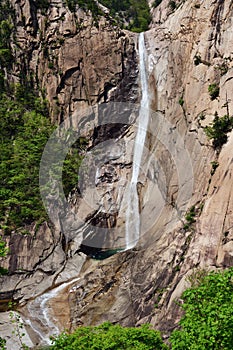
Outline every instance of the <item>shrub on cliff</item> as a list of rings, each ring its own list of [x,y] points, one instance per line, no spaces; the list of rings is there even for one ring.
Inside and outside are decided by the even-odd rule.
[[[221,117],[219,117],[216,111],[214,119],[211,125],[210,126],[206,126],[204,130],[207,136],[212,140],[213,140],[213,146],[215,149],[223,146],[223,144],[227,142],[227,133],[233,130],[233,117],[229,117],[228,115]]]
[[[213,272],[203,277],[199,286],[193,285],[195,286],[185,291],[182,296],[183,303],[182,307],[185,313],[180,322],[181,329],[173,332],[170,338],[172,346],[172,350],[204,350],[208,349],[215,350],[232,350],[233,338],[233,330],[232,326],[233,322],[233,268],[219,273]]]
[[[63,333],[59,337],[54,339],[51,349],[58,350],[70,350],[74,349],[85,350],[117,350],[121,349],[128,350],[164,350],[168,349],[166,345],[163,342],[159,332],[151,329],[148,325],[144,325],[138,328],[130,328],[122,327],[119,325],[113,325],[108,322],[106,322],[101,325],[94,327],[79,327],[74,333],[70,334]]]

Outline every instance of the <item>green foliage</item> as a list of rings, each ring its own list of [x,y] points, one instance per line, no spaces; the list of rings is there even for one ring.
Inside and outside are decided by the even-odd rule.
[[[123,27],[127,23],[126,29],[136,32],[147,31],[151,18],[149,6],[147,0],[124,0],[120,1],[116,0],[101,0],[100,3],[108,8],[109,8],[111,16],[117,21],[119,25]],[[66,3],[70,10],[70,11],[74,12],[77,6],[78,6],[87,11],[91,11],[97,25],[99,15],[103,15],[95,0],[66,0]]]
[[[206,134],[209,139],[213,140],[213,146],[216,150],[216,148],[221,148],[223,144],[227,142],[227,133],[233,130],[233,117],[228,117],[230,116],[226,115],[220,118],[216,111],[214,119],[210,126],[205,126],[204,130]]]
[[[3,257],[5,257],[7,255],[8,249],[6,248],[6,244],[2,239],[0,235],[0,258]],[[6,275],[8,272],[8,270],[0,266],[0,275]]]
[[[214,84],[210,84],[208,87],[208,91],[211,99],[212,100],[216,99],[219,95],[219,90],[220,90],[218,85],[216,83],[212,83]]]
[[[9,273],[8,269],[6,269],[0,266],[0,275],[7,275]]]
[[[67,197],[69,193],[73,190],[76,185],[77,187],[78,179],[79,181],[78,171],[82,161],[82,157],[81,154],[86,147],[87,143],[87,141],[80,138],[70,150],[65,159],[63,165],[62,180],[63,178],[63,188],[65,196]]]
[[[184,100],[182,95],[179,99],[179,101],[178,101],[181,107],[183,107],[184,103]]]
[[[6,243],[3,241],[1,237],[0,238],[0,257],[5,257],[7,253]]]
[[[55,68],[54,67],[54,63],[50,61],[48,64],[48,68],[51,69]]]
[[[8,0],[4,1],[4,0],[0,2],[0,95],[4,92],[8,84],[8,83],[5,79],[5,71],[8,71],[11,67],[13,61],[13,57],[10,43],[10,39],[12,35],[13,31],[14,16],[14,12],[10,3]]]
[[[183,303],[182,307],[185,312],[185,314],[180,322],[181,329],[173,331],[170,340],[172,346],[172,350],[204,350],[208,349],[215,350],[232,350],[233,338],[233,330],[232,326],[233,322],[233,268],[220,273],[212,272],[206,276],[202,275],[199,286],[193,285],[195,286],[185,291],[182,295]]]
[[[188,212],[186,213],[185,218],[186,222],[183,229],[188,230],[192,224],[196,222],[195,218],[196,214],[196,211],[195,206],[192,206]]]
[[[195,55],[194,58],[194,63],[196,66],[200,64],[201,62],[202,64],[202,60],[200,55]]]
[[[212,165],[211,174],[213,176],[215,172],[219,165],[219,162],[215,161],[212,161],[211,164]]]
[[[42,202],[39,187],[39,167],[42,154],[45,146],[51,134],[55,128],[50,122],[48,117],[43,116],[47,114],[46,103],[42,100],[38,99],[32,91],[25,89],[20,85],[15,88],[15,101],[3,94],[0,100],[0,153],[1,157],[0,172],[0,226],[6,234],[13,230],[20,229],[22,233],[26,232],[24,227],[37,220],[41,222],[47,219],[47,215]],[[77,184],[78,178],[77,174],[81,159],[78,153],[79,149],[71,150],[64,163],[63,176],[65,194],[68,195],[69,191]]]
[[[170,8],[173,12],[175,10],[177,6],[175,1],[174,0],[170,0],[168,5],[169,5]]]
[[[194,223],[195,221],[194,216],[195,218],[195,206],[192,206],[188,212],[187,212],[185,217],[186,221],[190,223]]]
[[[228,71],[229,67],[228,66],[227,61],[226,59],[223,63],[216,66],[215,69],[219,71],[221,76],[225,75]]]
[[[118,325],[113,325],[108,322],[106,322],[101,325],[94,327],[79,327],[74,333],[70,334],[63,333],[57,338],[53,339],[53,344],[51,349],[58,350],[77,350],[75,349],[84,350],[117,350],[121,349],[128,350],[157,350],[168,349],[166,345],[163,342],[160,333],[151,329],[149,325],[144,325],[138,328],[125,328]]]
[[[39,187],[39,169],[40,159],[45,145],[53,129],[48,119],[35,111],[26,112],[21,103],[16,103],[5,96],[4,99],[5,103],[0,110],[1,126],[1,135],[0,146],[1,154],[0,177],[0,184],[1,188],[0,195],[0,219],[2,222],[2,227],[7,233],[7,229],[15,229],[36,220],[46,217],[40,196]]]
[[[154,8],[158,7],[162,2],[162,0],[155,0],[152,5]]]
[[[0,350],[7,350],[6,345],[6,340],[0,336]]]
[[[14,12],[11,7],[10,2],[6,0],[0,2],[0,156],[1,160],[0,167],[0,228],[6,233],[20,228],[27,232],[22,228],[36,220],[42,221],[47,218],[42,202],[39,189],[39,166],[41,157],[44,147],[54,128],[49,121],[48,114],[47,104],[45,100],[38,97],[38,93],[33,90],[33,77],[29,75],[19,75],[20,83],[14,85],[10,85],[6,78],[5,71],[10,70],[13,58],[10,43],[13,38],[14,24]],[[36,3],[37,8],[46,9],[49,5],[49,1],[45,0],[41,0]],[[67,181],[66,175],[63,180],[69,183],[65,186],[69,189],[74,178],[70,175]],[[65,162],[71,174],[72,164],[74,158],[70,156],[70,160]],[[66,174],[66,167],[64,170]]]
[[[94,0],[66,0],[66,3],[70,10],[70,11],[74,12],[76,8],[76,6],[78,6],[85,10],[90,10],[93,14],[94,16],[98,16],[102,14],[98,6]]]
[[[43,11],[47,11],[50,5],[50,1],[48,0],[36,0],[35,3],[37,7],[38,8],[42,10]]]
[[[151,19],[150,11],[148,3],[146,0],[124,0],[120,1],[116,0],[101,0],[100,3],[110,9],[110,13],[113,17],[118,18],[119,24],[123,25],[125,22],[130,23],[126,27],[126,29],[136,32],[142,32],[147,30],[150,23]]]

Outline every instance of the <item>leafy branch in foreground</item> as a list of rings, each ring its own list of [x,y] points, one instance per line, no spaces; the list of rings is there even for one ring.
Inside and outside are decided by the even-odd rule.
[[[208,349],[215,350],[232,350],[233,338],[233,330],[232,326],[233,322],[233,267],[223,272],[212,272],[206,276],[202,273],[199,286],[195,285],[191,288],[187,289],[182,295],[183,303],[182,307],[185,313],[180,322],[181,329],[173,331],[170,340],[172,346],[172,350],[204,350]]]
[[[66,350],[70,349],[89,350],[117,350],[121,349],[128,350],[165,350],[169,348],[163,343],[160,332],[151,329],[149,325],[144,325],[137,328],[128,328],[117,325],[113,325],[108,322],[106,322],[101,325],[94,327],[78,327],[75,332],[71,334],[63,333],[58,337],[54,339],[51,349],[56,350]]]

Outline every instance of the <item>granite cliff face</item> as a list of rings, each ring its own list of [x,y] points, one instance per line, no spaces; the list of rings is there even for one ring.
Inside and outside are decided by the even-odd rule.
[[[25,302],[34,298],[53,286],[74,278],[80,278],[58,292],[55,299],[50,299],[50,314],[56,320],[59,329],[68,328],[73,329],[80,324],[89,325],[98,324],[106,320],[128,326],[148,322],[165,332],[164,337],[176,326],[180,316],[179,307],[174,302],[188,285],[187,277],[197,269],[213,269],[233,266],[233,243],[232,152],[233,138],[232,133],[228,135],[228,141],[219,152],[215,151],[202,129],[213,120],[215,112],[222,116],[227,113],[232,115],[233,71],[233,37],[231,32],[233,9],[231,1],[186,1],[173,11],[169,8],[168,1],[164,0],[157,8],[152,10],[153,18],[151,29],[145,34],[148,62],[148,75],[151,103],[151,115],[138,190],[140,202],[142,233],[140,242],[134,249],[120,253],[100,262],[88,258],[79,250],[86,226],[80,229],[80,235],[68,242],[64,234],[60,233],[60,227],[49,227],[46,223],[31,237],[23,237],[16,234],[10,238],[11,255],[2,263],[11,271],[11,276],[2,278],[1,285],[1,299],[6,301],[13,298],[21,302],[21,313],[25,320],[36,314],[36,309],[24,307]],[[139,102],[140,93],[138,71],[137,37],[113,26],[107,18],[101,18],[98,29],[92,22],[93,18],[79,9],[74,16],[60,1],[53,1],[46,16],[35,10],[32,3],[27,1],[13,2],[18,14],[17,35],[21,49],[18,54],[20,63],[25,65],[26,71],[34,72],[36,79],[46,91],[53,120],[62,121],[71,114],[97,103],[113,101],[130,102]],[[130,118],[124,127],[107,130],[112,136],[122,141],[112,148],[110,158],[103,166],[97,180],[96,187],[103,199],[97,208],[102,210],[105,203],[122,202],[121,194],[131,176],[132,152],[136,129]],[[103,227],[115,227],[124,245],[124,207],[117,217],[96,215],[82,199],[73,197],[72,201],[76,211],[86,219],[86,224]],[[90,138],[90,149],[106,140],[106,129],[100,127],[94,135],[87,134]],[[35,320],[34,330],[28,327],[28,333],[34,344],[41,341],[35,329],[43,334],[43,327]],[[212,84],[219,86],[219,98],[211,99],[207,88]],[[193,207],[195,222],[187,225],[185,214]],[[88,182],[83,178],[83,196],[90,197]],[[15,68],[15,74],[22,69],[20,65]],[[219,163],[214,172],[212,162]],[[98,116],[93,120],[98,123]],[[61,306],[57,308],[58,299]]]
[[[71,310],[71,318],[75,324],[96,324],[106,319],[126,325],[132,325],[149,322],[159,329],[168,332],[176,326],[180,316],[179,308],[174,302],[188,285],[187,277],[197,269],[214,269],[232,266],[232,158],[231,154],[232,142],[232,134],[228,135],[228,141],[219,152],[214,151],[202,128],[213,120],[215,112],[222,116],[228,112],[232,115],[232,103],[230,99],[232,92],[232,53],[230,49],[232,40],[231,30],[232,4],[227,1],[209,3],[205,1],[195,3],[187,1],[172,13],[164,1],[154,12],[152,28],[145,35],[148,53],[148,70],[153,111],[149,128],[147,151],[156,158],[157,164],[148,157],[146,178],[139,179],[143,185],[141,190],[142,224],[153,223],[145,230],[140,242],[132,251],[119,254],[99,264],[101,275],[94,289],[86,287],[87,294],[80,299],[80,288],[91,284],[99,270],[87,270],[83,267],[83,284],[70,296]],[[153,188],[151,184],[151,178],[158,166],[165,179],[166,186],[160,185],[160,191],[166,194],[165,203],[156,222],[152,219],[155,212],[155,201],[158,206],[159,197],[153,202]],[[187,213],[191,207],[195,205],[195,223],[185,226],[186,222],[184,213],[185,203]],[[193,174],[192,188],[187,186],[187,191],[191,190],[190,198],[180,195],[180,204],[177,200],[182,181],[184,189]],[[219,97],[211,101],[208,86],[214,83],[220,87]],[[176,131],[180,137],[187,152],[186,157],[171,139],[179,140]],[[118,268],[114,278],[105,270]],[[192,170],[187,168],[187,154],[190,156]],[[219,166],[213,171],[211,162],[218,162]],[[165,124],[171,133],[162,130]],[[177,149],[173,154],[171,144]],[[187,174],[186,184],[182,174]],[[154,136],[158,129],[158,138]],[[199,57],[200,62],[195,61]]]

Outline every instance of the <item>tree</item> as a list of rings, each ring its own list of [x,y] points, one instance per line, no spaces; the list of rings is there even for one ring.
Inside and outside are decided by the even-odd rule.
[[[193,285],[195,286],[187,290],[182,294],[183,303],[182,307],[185,313],[180,322],[181,329],[173,332],[170,338],[170,341],[172,345],[172,350],[228,350],[232,350],[233,338],[233,330],[232,326],[233,322],[233,268],[220,273],[212,272],[202,278],[199,286]]]
[[[224,145],[223,144],[227,142],[227,133],[231,131],[233,127],[233,118],[228,115],[224,115],[223,117],[219,117],[217,112],[216,111],[214,119],[211,125],[204,128],[204,130],[206,134],[209,139],[213,140],[213,146],[216,150],[216,148],[220,148]]]
[[[5,242],[3,241],[1,237],[0,238],[0,257],[5,257],[7,253],[7,250]]]
[[[1,235],[0,238],[0,258],[5,257],[7,255],[8,249],[6,247],[6,243],[3,241]],[[0,276],[8,273],[8,270],[0,266]],[[0,338],[0,344],[1,346],[1,336]],[[3,342],[4,340],[4,339],[2,340]]]
[[[151,329],[149,325],[144,325],[138,328],[125,328],[118,325],[113,325],[108,322],[106,322],[101,325],[94,327],[89,326],[87,327],[80,327],[72,334],[63,333],[58,337],[54,339],[51,349],[58,350],[114,350],[157,350],[168,349],[166,345],[163,342],[159,332]]]

